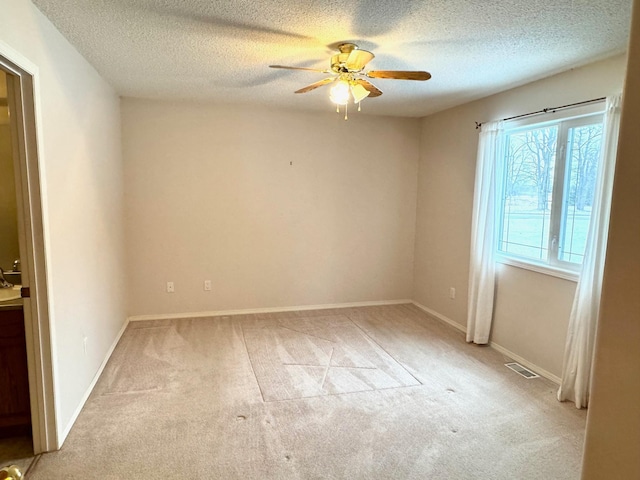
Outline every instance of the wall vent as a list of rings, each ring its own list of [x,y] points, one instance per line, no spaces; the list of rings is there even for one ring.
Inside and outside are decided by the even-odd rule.
[[[522,376],[528,379],[539,378],[539,375],[516,362],[508,363],[504,365],[512,370]]]

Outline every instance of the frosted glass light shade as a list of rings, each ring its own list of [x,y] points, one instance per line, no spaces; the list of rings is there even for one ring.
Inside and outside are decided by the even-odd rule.
[[[354,103],[359,103],[371,93],[363,87],[363,86],[359,84],[356,84],[351,86],[351,93],[354,99]]]
[[[348,82],[344,80],[340,80],[331,88],[330,93],[330,100],[334,103],[341,105],[345,105],[348,103],[350,96],[350,86]]]

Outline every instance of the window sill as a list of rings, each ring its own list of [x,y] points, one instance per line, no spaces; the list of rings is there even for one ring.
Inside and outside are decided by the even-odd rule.
[[[542,264],[537,264],[519,260],[512,258],[500,256],[496,256],[496,262],[498,263],[536,272],[539,273],[575,282],[577,282],[580,275],[578,271],[569,270]]]

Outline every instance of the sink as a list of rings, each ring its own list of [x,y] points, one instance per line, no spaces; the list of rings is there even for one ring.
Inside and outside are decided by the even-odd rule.
[[[9,300],[13,300],[21,298],[21,285],[15,285],[10,288],[0,288],[0,302],[8,301]]]

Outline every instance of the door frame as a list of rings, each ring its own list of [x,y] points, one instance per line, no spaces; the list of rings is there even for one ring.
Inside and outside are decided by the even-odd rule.
[[[49,310],[48,279],[45,244],[46,240],[43,216],[43,197],[41,187],[41,144],[39,106],[39,74],[37,66],[7,45],[0,41],[0,68],[7,73],[8,104],[11,114],[10,120],[17,200],[19,246],[22,269],[22,285],[29,289],[30,296],[23,299],[33,438],[34,454],[59,449],[55,401],[55,384],[52,333]]]

